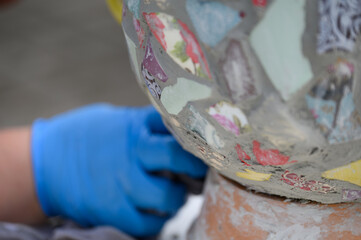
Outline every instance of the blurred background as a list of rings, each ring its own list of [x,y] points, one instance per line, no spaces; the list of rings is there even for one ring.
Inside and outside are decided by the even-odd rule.
[[[130,66],[126,45],[121,26],[114,20],[104,0],[10,0],[0,0],[0,127],[6,127],[30,124],[38,117],[48,117],[73,108],[96,102],[107,102],[119,105],[129,105],[133,106],[149,104],[148,100],[138,86]],[[185,239],[185,234],[189,226],[200,210],[203,199],[199,196],[193,198],[181,211],[179,215],[162,230],[161,240]]]
[[[121,26],[114,20],[109,11],[105,0],[59,0],[19,0],[17,1],[7,1],[0,3],[0,127],[29,124],[38,117],[49,117],[60,112],[94,102],[108,102],[119,105],[144,105],[149,103],[147,99],[138,86],[128,60],[128,54]]]

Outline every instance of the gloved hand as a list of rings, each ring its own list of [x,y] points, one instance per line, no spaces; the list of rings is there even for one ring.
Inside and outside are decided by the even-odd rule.
[[[170,170],[177,173],[185,173],[193,177],[203,177],[206,172],[206,167],[202,162],[183,150],[165,128],[159,115],[153,107],[135,108],[121,108],[103,104],[97,104],[62,114],[48,120],[38,120],[33,124],[32,133],[32,157],[35,182],[37,194],[43,211],[49,216],[60,215],[74,220],[84,226],[103,225],[112,225],[125,232],[134,236],[147,236],[157,234],[165,222],[170,216],[174,215],[184,202],[186,193],[184,185],[163,178],[154,176],[149,172],[164,170]],[[151,210],[168,214],[167,216],[154,214],[144,210]]]

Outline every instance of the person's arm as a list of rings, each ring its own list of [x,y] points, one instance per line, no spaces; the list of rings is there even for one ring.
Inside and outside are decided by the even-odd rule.
[[[45,220],[45,216],[40,207],[35,191],[31,161],[30,146],[31,132],[30,127],[24,127],[20,128],[16,128],[0,130],[0,221],[15,222],[19,222],[29,224],[36,224]]]
[[[163,124],[160,116],[153,107],[144,107],[138,108],[120,107],[104,104],[96,104],[61,114],[49,119],[37,119],[30,128],[21,128],[0,131],[0,221],[18,222],[31,224],[40,222],[46,217],[59,216],[71,219],[83,226],[109,225],[134,236],[149,236],[156,235],[168,219],[173,216],[185,201],[186,187],[182,183],[157,174],[164,171],[176,174],[184,174],[196,178],[204,178],[207,168],[201,161],[182,149]]]

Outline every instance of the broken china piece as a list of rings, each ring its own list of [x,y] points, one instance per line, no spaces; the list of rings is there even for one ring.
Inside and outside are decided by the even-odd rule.
[[[242,132],[250,131],[250,127],[248,123],[248,121],[245,115],[240,109],[233,105],[226,102],[222,101],[210,107],[208,110],[209,115],[211,115],[223,128],[237,136]]]
[[[257,91],[254,82],[254,78],[252,77],[249,65],[240,44],[237,40],[232,39],[229,43],[226,52],[225,59],[221,61],[221,70],[224,77],[231,97],[234,102],[239,102],[241,101],[257,95]]]
[[[336,50],[341,50],[351,52],[353,49],[357,38],[361,32],[361,0],[318,0],[319,14],[319,32],[317,36],[317,52],[320,54]]]
[[[361,191],[359,190],[344,189],[343,191],[342,189],[342,198],[345,200],[349,201],[353,201],[361,198]]]
[[[237,153],[237,155],[239,159],[243,164],[247,166],[251,166],[250,164],[245,161],[246,160],[251,160],[251,157],[244,151],[240,145],[241,144],[237,144],[235,147],[235,149]]]
[[[256,172],[252,170],[248,169],[244,169],[244,172],[237,172],[236,175],[237,176],[241,178],[242,178],[254,181],[267,181],[271,178],[272,174],[271,174]]]
[[[191,105],[189,107],[190,112],[193,114],[189,116],[189,129],[194,132],[195,132],[202,138],[211,146],[216,149],[220,149],[220,148],[224,147],[224,143],[220,137],[219,136],[215,128]]]
[[[152,96],[158,99],[162,98],[161,97],[161,93],[162,91],[156,80],[156,78],[164,82],[167,81],[168,77],[167,76],[158,62],[156,56],[155,56],[149,39],[148,38],[147,46],[145,52],[145,54],[141,67],[143,78]]]
[[[210,72],[208,63],[202,50],[200,45],[192,31],[188,27],[186,24],[170,15],[163,13],[144,13],[143,14],[152,33],[158,41],[161,46],[178,65],[185,70],[199,77],[211,79],[212,77]]]
[[[302,38],[306,28],[306,1],[284,0],[274,0],[267,9],[263,17],[250,34],[250,43],[255,52],[267,75],[283,99],[287,101],[308,82],[312,79],[313,75],[309,59],[304,56]]]
[[[151,73],[145,68],[143,64],[142,65],[142,72],[143,78],[148,89],[152,96],[158,99],[162,98],[161,97],[161,93],[162,91],[160,87],[157,83],[155,79]]]
[[[202,42],[212,47],[216,46],[227,34],[233,28],[239,24],[242,20],[242,15],[236,10],[228,6],[223,3],[214,1],[194,0],[186,0],[186,8],[189,15],[192,21],[198,35]]]
[[[290,172],[286,170],[282,176],[282,181],[287,184],[306,191],[314,191],[322,193],[326,193],[335,191],[335,187],[329,185],[318,181],[312,180],[307,180],[302,176],[300,176],[295,173]]]
[[[358,186],[361,186],[361,160],[359,160],[349,164],[333,169],[326,171],[322,173],[322,177],[329,179],[334,179],[343,181],[348,182],[354,184]]]
[[[340,59],[334,64],[329,67],[326,77],[321,77],[313,88],[309,92],[306,96],[307,105],[321,132],[327,138],[328,142],[332,144],[346,142],[359,139],[361,138],[361,117],[355,106],[352,93],[354,77],[354,65],[350,62],[344,59]]]
[[[212,90],[208,86],[199,83],[195,81],[184,78],[178,78],[176,84],[165,87],[162,94],[161,101],[163,105],[169,114],[178,115],[189,102],[198,100],[205,99],[211,96]]]
[[[266,166],[269,165],[283,165],[296,162],[297,161],[289,161],[290,157],[282,154],[276,149],[263,149],[262,150],[261,145],[257,140],[253,141],[253,152],[259,164]]]
[[[143,64],[146,69],[155,77],[163,82],[166,82],[168,79],[168,77],[159,63],[154,53],[151,45],[150,40],[148,40],[147,45],[145,52],[145,55],[143,60]]]
[[[135,16],[138,20],[140,17],[139,11],[140,5],[140,0],[128,0],[127,3],[128,9],[132,12],[133,16]]]

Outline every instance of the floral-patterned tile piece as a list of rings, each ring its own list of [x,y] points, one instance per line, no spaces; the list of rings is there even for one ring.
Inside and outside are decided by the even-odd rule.
[[[322,193],[326,193],[335,191],[335,187],[332,186],[325,183],[313,180],[308,180],[303,177],[291,172],[287,171],[286,170],[282,176],[282,181],[287,184],[306,191],[314,191]]]
[[[249,131],[250,129],[250,125],[249,127],[248,121],[245,115],[240,109],[233,105],[222,101],[212,106],[208,109],[208,113],[224,128],[228,131],[232,132],[233,134],[237,136],[242,132]]]
[[[201,47],[194,34],[188,27],[186,24],[170,15],[163,13],[156,13],[143,13],[147,23],[151,31],[162,47],[178,65],[187,71],[197,76],[210,79],[212,78],[209,68],[209,66]]]

